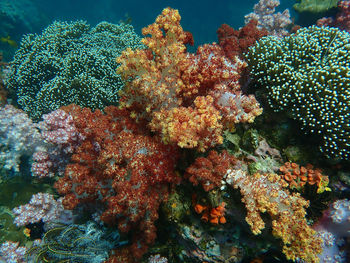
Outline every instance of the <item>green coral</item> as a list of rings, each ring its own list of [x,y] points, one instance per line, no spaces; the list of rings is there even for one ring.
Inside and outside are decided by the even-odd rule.
[[[261,86],[266,88],[269,103],[275,111],[285,111],[292,118],[301,122],[303,128],[312,133],[319,134],[321,142],[320,149],[327,157],[334,157],[345,160],[349,160],[350,154],[350,54],[350,34],[335,28],[329,28],[312,26],[308,28],[301,28],[297,33],[284,38],[279,38],[271,36],[261,38],[256,45],[250,48],[246,56],[253,80]]]
[[[293,7],[296,11],[301,13],[302,12],[321,13],[329,10],[329,9],[337,7],[337,4],[339,0],[299,0],[300,3],[297,3],[293,5]]]
[[[143,48],[139,38],[134,31],[132,25],[122,24],[117,25],[104,22],[100,23],[92,29],[86,22],[80,21],[70,23],[62,22],[55,22],[46,28],[41,35],[29,34],[23,37],[19,48],[15,55],[8,81],[8,88],[12,97],[16,99],[20,107],[34,119],[39,119],[42,114],[55,110],[61,106],[73,103],[86,107],[103,109],[104,107],[118,102],[118,91],[124,86],[120,76],[115,73],[118,66],[115,59],[126,48]]]

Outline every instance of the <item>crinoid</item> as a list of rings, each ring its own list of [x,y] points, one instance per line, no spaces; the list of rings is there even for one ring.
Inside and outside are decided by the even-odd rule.
[[[120,237],[118,231],[116,230],[112,232],[100,227],[93,222],[89,222],[83,225],[72,224],[68,226],[56,227],[46,232],[39,244],[35,244],[27,253],[27,262],[42,263],[40,262],[61,263],[79,262],[82,263],[97,263],[105,261],[108,257],[108,252],[114,248],[126,244],[126,241],[119,242]]]

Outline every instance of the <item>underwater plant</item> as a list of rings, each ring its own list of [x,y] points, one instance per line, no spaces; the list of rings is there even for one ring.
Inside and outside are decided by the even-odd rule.
[[[50,230],[45,233],[40,243],[35,243],[33,247],[27,251],[27,260],[33,260],[27,262],[32,262],[36,263],[43,262],[66,262],[97,263],[105,261],[108,257],[108,252],[115,247],[120,246],[127,243],[125,241],[119,242],[120,235],[116,229],[114,232],[108,232],[97,225],[95,222],[90,221],[83,225],[72,224],[67,226],[57,227]]]

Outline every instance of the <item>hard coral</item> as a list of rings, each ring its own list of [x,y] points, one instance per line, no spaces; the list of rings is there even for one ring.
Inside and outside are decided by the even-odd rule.
[[[223,50],[219,45],[213,44],[199,47],[196,54],[187,53],[185,44],[191,42],[190,35],[183,30],[180,24],[180,16],[177,10],[166,8],[157,18],[155,23],[143,29],[143,34],[152,36],[143,38],[142,43],[146,45],[149,49],[137,50],[126,49],[116,61],[122,65],[118,68],[118,73],[126,80],[130,80],[122,94],[120,106],[132,111],[132,116],[138,120],[145,120],[149,122],[152,131],[159,133],[166,143],[172,143],[187,148],[196,148],[200,151],[204,151],[208,148],[222,143],[222,131],[229,121],[233,123],[251,121],[262,112],[254,96],[247,97],[241,93],[238,81],[241,72],[246,66],[244,62],[236,58],[231,61],[226,58]],[[225,86],[225,89],[219,88],[219,85]]]
[[[335,28],[319,27],[300,28],[296,34],[281,39],[269,36],[261,38],[255,46],[251,47],[246,55],[252,78],[259,85],[266,88],[269,104],[277,111],[284,111],[292,118],[299,121],[308,132],[318,134],[320,138],[320,150],[328,157],[334,157],[348,161],[350,157],[350,125],[349,121],[350,113],[350,96],[349,92],[350,86],[350,55],[349,51],[350,37],[349,33]]]
[[[41,35],[28,34],[23,37],[19,49],[16,51],[7,83],[10,95],[17,100],[20,107],[32,118],[38,120],[42,114],[50,112],[70,103],[74,103],[86,107],[103,109],[104,107],[118,102],[118,90],[124,86],[120,77],[114,73],[118,66],[113,57],[119,55],[126,47],[133,48],[141,48],[140,38],[135,33],[131,25],[123,24],[118,25],[102,22],[92,28],[86,23],[82,21],[77,21],[71,23],[55,22],[44,29]]]
[[[321,169],[313,169],[313,167],[310,163],[305,166],[300,166],[295,163],[286,162],[283,166],[281,166],[279,170],[283,179],[289,183],[289,187],[299,189],[303,188],[306,183],[312,185],[317,184],[317,193],[321,193],[325,191],[329,191],[330,189],[328,186],[329,180],[328,176],[323,175]]]

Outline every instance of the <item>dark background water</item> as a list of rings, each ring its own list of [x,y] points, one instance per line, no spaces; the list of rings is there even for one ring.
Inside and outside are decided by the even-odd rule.
[[[133,0],[122,1],[114,0],[0,0],[0,51],[3,51],[5,60],[10,61],[24,33],[40,33],[44,28],[55,20],[67,21],[84,20],[93,26],[102,21],[116,23],[129,19],[134,27],[137,33],[141,34],[141,29],[146,26],[154,22],[156,16],[160,14],[163,8],[169,6],[173,8],[179,9],[182,19],[181,23],[185,31],[189,31],[194,35],[195,45],[217,41],[216,30],[224,23],[228,24],[236,29],[244,25],[244,16],[252,11],[254,6],[259,0],[225,0],[211,1],[207,0],[201,1],[179,0],[175,1],[159,0],[149,0],[145,1]],[[285,8],[289,8],[293,16],[295,15],[292,9],[292,5],[296,2],[293,0],[281,0],[281,4],[277,10],[282,12]],[[10,44],[5,38],[9,38],[15,42],[17,46],[12,42]]]
[[[57,19],[64,20],[72,20],[81,19],[86,20],[93,25],[103,20],[114,23],[124,19],[130,17],[133,25],[139,34],[141,32],[141,28],[149,24],[153,23],[157,15],[161,13],[162,9],[168,6],[179,9],[182,20],[182,25],[184,29],[193,33],[196,44],[201,44],[216,41],[216,30],[221,24],[225,23],[230,25],[236,29],[244,25],[244,15],[252,12],[254,4],[259,0],[207,0],[201,1],[179,0],[175,1],[157,0],[138,1],[134,0],[121,1],[113,0],[63,0],[59,1],[47,0],[35,0],[38,4],[51,20]],[[294,0],[282,0],[278,10],[281,11],[288,7],[291,11]]]

